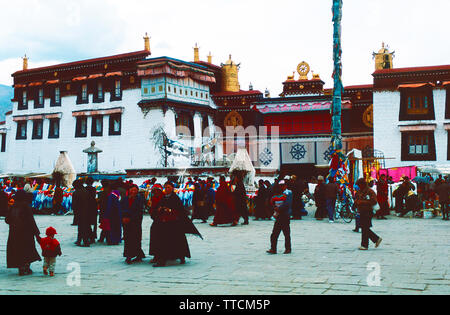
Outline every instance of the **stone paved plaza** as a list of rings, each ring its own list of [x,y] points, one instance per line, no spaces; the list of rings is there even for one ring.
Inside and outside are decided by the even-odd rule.
[[[42,262],[32,263],[33,275],[21,277],[17,276],[17,269],[6,269],[6,247],[8,227],[0,218],[0,294],[122,294],[245,295],[358,294],[450,294],[450,223],[439,218],[429,219],[399,218],[390,215],[388,220],[374,220],[374,231],[384,238],[381,246],[375,249],[371,243],[369,251],[359,251],[360,234],[353,232],[354,222],[348,224],[340,222],[317,221],[310,216],[303,220],[291,222],[293,253],[283,256],[284,244],[283,234],[279,240],[279,255],[266,255],[273,221],[251,221],[249,226],[223,227],[211,227],[207,224],[195,223],[205,240],[192,236],[188,236],[192,257],[184,266],[172,261],[167,268],[154,268],[148,263],[149,256],[141,263],[127,266],[122,257],[123,245],[109,246],[97,243],[89,248],[75,247],[76,227],[71,226],[72,216],[35,216],[42,235],[48,226],[54,226],[59,233],[57,237],[62,245],[63,256],[58,258],[55,277],[51,278],[42,274]],[[146,215],[143,226],[143,249],[148,254],[149,234],[151,219]],[[75,269],[69,268],[73,263],[79,264],[81,272],[81,281],[79,286],[73,284]]]

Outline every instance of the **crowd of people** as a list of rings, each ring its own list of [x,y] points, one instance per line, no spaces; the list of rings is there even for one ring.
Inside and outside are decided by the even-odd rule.
[[[213,215],[212,227],[225,224],[236,226],[242,217],[244,225],[248,225],[250,216],[246,189],[242,175],[234,176],[229,182],[221,175],[217,188],[213,178],[204,179],[196,178],[187,180],[195,187],[192,203],[192,212],[183,203],[174,190],[179,185],[169,180],[162,186],[154,179],[148,182],[151,191],[149,199],[144,197],[141,189],[131,181],[115,180],[102,180],[100,193],[93,187],[94,181],[90,178],[75,180],[72,185],[74,189],[72,199],[73,221],[72,225],[77,226],[78,232],[75,244],[81,247],[88,247],[97,242],[113,246],[124,243],[123,255],[127,264],[139,262],[146,257],[142,245],[142,226],[144,214],[148,213],[153,220],[150,230],[150,239],[148,254],[154,257],[149,261],[156,267],[166,266],[169,260],[179,260],[181,264],[191,257],[186,233],[203,237],[192,222],[199,219],[204,224]],[[276,254],[279,235],[283,232],[285,243],[285,254],[290,254],[292,250],[290,231],[290,221],[302,219],[308,213],[305,209],[305,195],[315,201],[316,209],[314,217],[319,221],[327,217],[330,223],[334,222],[336,201],[340,187],[331,179],[326,180],[321,175],[317,178],[314,193],[310,195],[308,183],[294,176],[286,178],[278,178],[272,182],[260,180],[254,202],[252,214],[256,220],[274,220],[272,232],[269,239],[270,243],[269,254]],[[9,199],[4,191],[0,189],[0,216],[6,216],[5,222],[10,226],[7,247],[7,268],[18,268],[20,275],[31,274],[30,263],[42,260],[35,247],[35,239],[41,247],[44,259],[43,272],[53,277],[57,255],[61,256],[61,247],[55,236],[58,232],[52,227],[47,228],[45,239],[41,237],[32,213],[31,202],[32,194],[24,181],[17,191]],[[368,250],[370,239],[378,248],[382,239],[371,230],[373,217],[385,220],[391,209],[388,196],[389,180],[383,175],[376,181],[359,179],[354,186],[354,206],[357,213],[355,233],[361,231],[361,250]],[[415,187],[406,176],[394,193],[396,212],[401,216],[407,212],[416,210],[421,199],[413,193]],[[444,220],[448,220],[448,205],[450,201],[450,179],[440,177],[432,184],[432,191],[438,196],[441,206]],[[55,198],[54,206],[55,212],[59,207],[60,199]],[[424,188],[419,186],[423,194]],[[376,185],[376,192],[372,189]],[[426,193],[431,193],[429,188]]]

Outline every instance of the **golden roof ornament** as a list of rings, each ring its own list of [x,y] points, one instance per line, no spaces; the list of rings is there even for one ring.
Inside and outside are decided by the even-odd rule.
[[[150,52],[150,36],[149,38],[147,33],[145,33],[145,35],[143,39],[144,39],[145,48],[145,52],[146,51]]]
[[[299,73],[300,77],[299,79],[302,80],[308,80],[308,73],[310,72],[310,68],[309,64],[303,61],[297,67],[297,72]]]
[[[21,59],[23,59],[23,70],[28,70],[28,61],[29,59],[26,55],[25,53],[25,56]]]
[[[196,42],[194,49],[194,62],[196,62],[200,61],[199,54],[199,48]]]
[[[209,54],[207,57],[207,59],[208,63],[212,64],[212,56],[210,51]]]
[[[240,65],[233,62],[231,58],[231,54],[230,53],[229,58],[229,59],[225,64],[221,64],[222,70],[222,90],[225,92],[238,92],[240,91],[240,87],[238,78],[238,74]]]
[[[373,52],[373,57],[375,60],[375,70],[390,69],[394,68],[393,67],[393,59],[395,56],[395,51],[391,52],[388,47],[383,41],[382,43],[382,47],[378,52],[378,53]]]

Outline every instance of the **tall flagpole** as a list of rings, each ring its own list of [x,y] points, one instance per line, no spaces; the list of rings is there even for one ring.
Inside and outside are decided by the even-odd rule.
[[[331,159],[329,173],[327,180],[333,179],[339,185],[339,201],[336,207],[347,207],[351,208],[353,204],[353,200],[352,195],[349,189],[349,169],[347,156],[343,154],[341,116],[342,97],[344,90],[342,80],[342,65],[341,26],[343,0],[333,0],[332,12],[333,14],[333,54],[334,68],[333,75],[334,85],[332,103],[332,118]]]

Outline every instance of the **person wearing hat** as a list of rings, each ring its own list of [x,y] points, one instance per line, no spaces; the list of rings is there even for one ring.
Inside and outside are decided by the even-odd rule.
[[[57,233],[53,227],[46,228],[46,233],[47,237],[41,238],[39,242],[42,250],[42,255],[44,258],[43,268],[43,272],[46,276],[48,273],[51,277],[54,276],[55,267],[56,263],[56,257],[62,255],[60,244],[54,237]]]
[[[272,198],[270,203],[274,210],[274,216],[276,220],[273,227],[272,233],[270,237],[270,249],[266,251],[269,254],[277,254],[277,245],[279,236],[282,231],[285,239],[285,250],[284,254],[290,254],[291,252],[290,220],[289,209],[289,202],[287,202],[287,197],[282,186],[283,184],[283,180],[274,186],[274,195]]]

